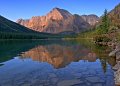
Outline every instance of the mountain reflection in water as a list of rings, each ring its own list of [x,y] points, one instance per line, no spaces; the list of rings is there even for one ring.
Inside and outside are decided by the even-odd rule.
[[[110,49],[108,47],[95,45],[91,42],[89,41],[78,41],[74,40],[70,41],[56,40],[38,40],[40,41],[35,40],[31,41],[24,40],[22,41],[1,41],[0,44],[1,45],[0,50],[0,78],[0,86],[37,86],[41,85],[46,86],[93,86],[114,86],[114,78],[113,71],[110,66],[114,66],[116,62],[115,58],[109,58],[108,55],[109,51],[110,53]]]
[[[25,52],[22,54],[21,55],[20,59],[21,57],[21,59],[30,58],[35,61],[45,62],[49,62],[48,63],[53,65],[56,68],[60,68],[64,67],[72,62],[76,62],[80,60],[87,60],[93,62],[95,62],[97,58],[96,54],[92,52],[88,49],[83,47],[84,46],[77,45],[67,46],[55,44],[51,44],[53,45],[49,45],[43,46],[41,45],[29,50],[30,51]]]

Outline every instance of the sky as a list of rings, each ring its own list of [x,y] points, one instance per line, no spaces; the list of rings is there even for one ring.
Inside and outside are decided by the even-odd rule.
[[[1,15],[13,21],[15,21],[20,18],[27,19],[31,18],[33,16],[41,16],[45,15],[54,8],[56,7],[68,10],[70,13],[75,14],[83,15],[86,14],[86,15],[91,14],[95,14],[99,16],[101,16],[106,8],[109,11],[113,9],[116,5],[120,3],[120,0],[0,0],[0,15]]]

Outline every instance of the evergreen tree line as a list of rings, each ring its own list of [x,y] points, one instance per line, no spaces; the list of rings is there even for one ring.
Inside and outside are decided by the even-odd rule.
[[[0,39],[44,39],[57,38],[62,38],[63,36],[51,34],[47,34],[33,33],[20,33],[6,32],[0,32]]]

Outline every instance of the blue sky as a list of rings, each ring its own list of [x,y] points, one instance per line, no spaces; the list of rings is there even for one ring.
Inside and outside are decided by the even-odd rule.
[[[104,9],[108,9],[108,11],[109,11],[115,7],[119,2],[120,4],[120,0],[0,0],[0,15],[1,15],[11,20],[15,21],[20,18],[27,19],[32,17],[33,16],[39,16],[44,15],[49,12],[49,11],[55,7],[57,7],[68,10],[70,12],[73,14],[77,14],[81,15],[86,14],[95,14],[99,16],[103,15]]]

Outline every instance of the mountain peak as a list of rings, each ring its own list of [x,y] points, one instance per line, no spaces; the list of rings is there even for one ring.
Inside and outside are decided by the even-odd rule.
[[[53,19],[57,19],[55,18],[59,19],[57,20],[66,19],[72,16],[73,15],[66,10],[62,9],[61,9],[57,7],[56,7],[51,10],[53,11],[51,11],[46,15],[49,16]]]
[[[60,13],[61,14],[62,9],[61,9],[57,7],[53,8],[50,12],[51,13]]]
[[[60,10],[60,8],[56,7],[54,8],[52,9],[54,10]]]

